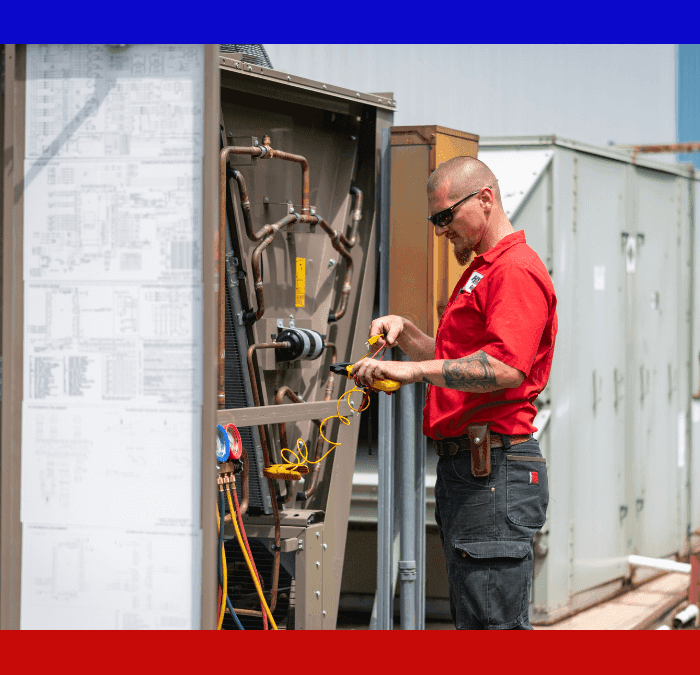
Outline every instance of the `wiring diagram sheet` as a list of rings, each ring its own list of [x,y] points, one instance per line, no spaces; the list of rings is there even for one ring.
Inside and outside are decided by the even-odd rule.
[[[87,627],[94,629],[184,629],[198,628],[200,587],[190,579],[192,569],[199,569],[200,536],[184,529],[166,534],[146,529],[123,530],[106,528],[35,525],[24,526],[22,590],[22,629],[79,629]]]
[[[202,387],[202,168],[204,101],[204,50],[203,45],[28,45],[27,60],[24,178],[24,361],[21,516],[23,531],[21,627],[189,628],[198,626],[200,507],[199,503]]]

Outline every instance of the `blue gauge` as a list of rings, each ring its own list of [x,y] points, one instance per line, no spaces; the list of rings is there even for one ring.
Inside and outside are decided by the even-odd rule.
[[[228,461],[230,453],[230,443],[228,434],[222,425],[217,425],[217,445],[216,454],[218,462],[224,462]]]

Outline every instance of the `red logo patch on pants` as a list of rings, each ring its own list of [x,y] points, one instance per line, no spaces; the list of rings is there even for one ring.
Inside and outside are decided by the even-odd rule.
[[[532,484],[537,484],[539,483],[538,472],[536,471],[530,471],[529,474],[529,483]]]

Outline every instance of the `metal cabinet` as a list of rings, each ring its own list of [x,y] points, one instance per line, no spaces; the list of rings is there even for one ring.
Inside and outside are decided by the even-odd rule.
[[[691,418],[691,388],[698,380],[700,347],[696,334],[691,358],[692,321],[698,322],[691,305],[693,210],[696,182],[689,167],[661,163],[622,152],[547,136],[522,138],[481,138],[480,157],[498,177],[505,208],[516,230],[524,230],[526,238],[547,265],[557,293],[559,328],[550,382],[539,402],[552,410],[549,425],[539,439],[548,462],[550,497],[548,516],[535,551],[540,558],[533,587],[533,620],[547,623],[617,592],[630,573],[626,558],[631,552],[660,558],[684,550],[689,522],[692,530],[700,518],[700,500],[693,494],[689,466],[697,485],[700,444],[690,432],[700,426],[700,399]]]

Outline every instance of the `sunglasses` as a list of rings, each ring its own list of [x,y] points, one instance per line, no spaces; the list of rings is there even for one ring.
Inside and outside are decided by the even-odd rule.
[[[451,206],[427,218],[435,227],[447,226],[453,219],[453,212],[455,208],[471,197],[481,192],[481,188],[463,198]]]

